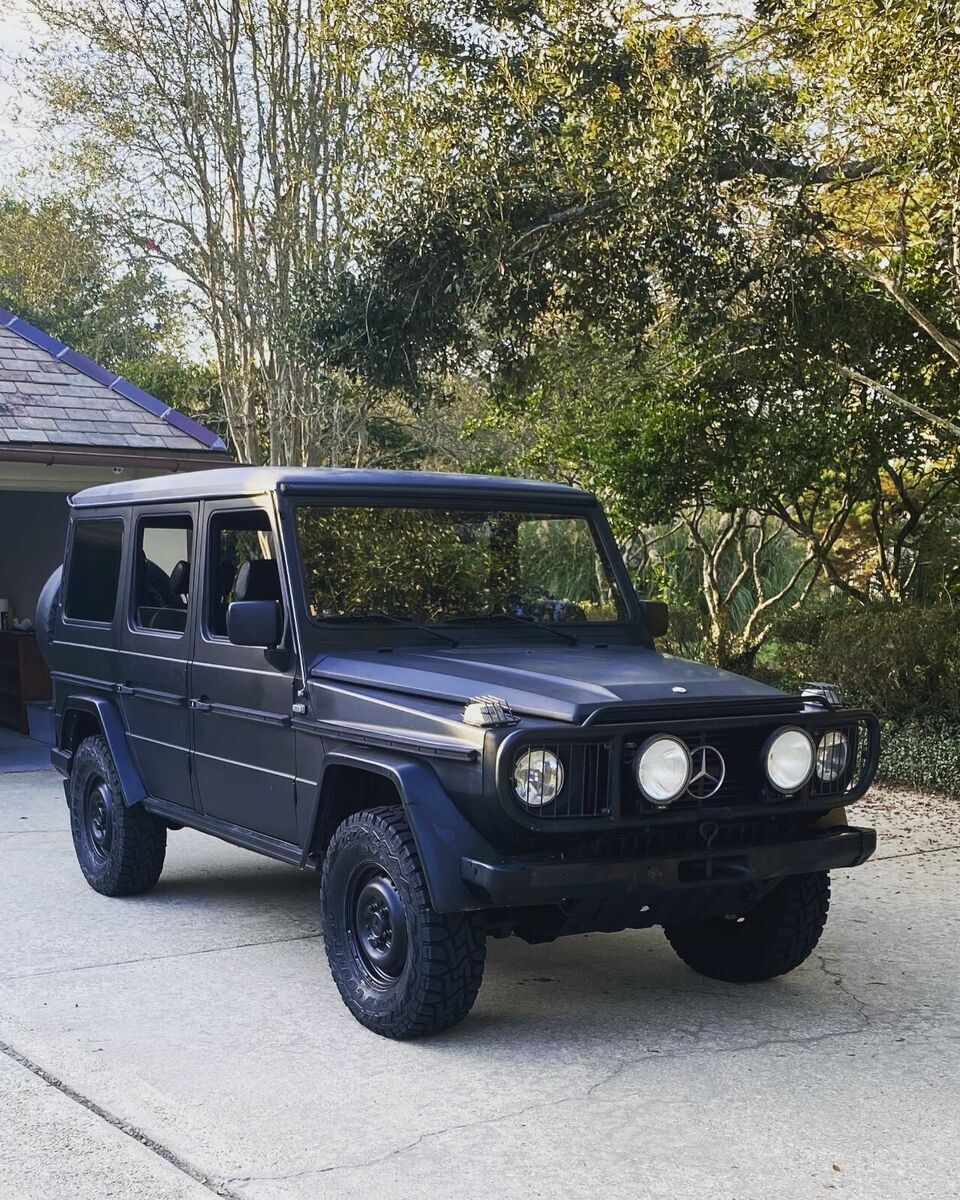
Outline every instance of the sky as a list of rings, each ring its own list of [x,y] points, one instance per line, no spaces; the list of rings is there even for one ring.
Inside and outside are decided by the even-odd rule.
[[[23,100],[16,86],[15,73],[15,58],[28,47],[31,31],[36,32],[38,28],[35,19],[31,22],[26,5],[17,0],[0,0],[0,181],[10,178],[24,161],[32,143],[37,140],[38,133],[24,112],[20,120],[15,120],[16,112],[23,106]]]

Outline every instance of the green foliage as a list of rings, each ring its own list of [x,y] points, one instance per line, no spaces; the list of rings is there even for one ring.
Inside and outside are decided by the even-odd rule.
[[[123,253],[112,241],[109,222],[95,211],[64,196],[52,196],[31,202],[0,196],[0,304],[108,367],[119,371],[121,362],[144,361],[179,346],[181,332],[177,296],[142,251]]]
[[[318,356],[380,388],[435,398],[468,376],[490,399],[485,424],[513,436],[512,469],[585,483],[609,501],[624,540],[673,517],[700,524],[704,511],[716,511],[720,542],[697,543],[706,604],[705,643],[720,661],[748,661],[768,635],[767,600],[782,610],[818,577],[859,600],[931,595],[931,583],[954,586],[960,549],[951,516],[960,497],[953,410],[959,371],[918,328],[918,314],[870,273],[897,255],[901,282],[914,252],[886,245],[895,230],[885,216],[901,179],[918,179],[917,147],[890,141],[880,168],[872,129],[844,110],[857,135],[846,147],[822,126],[820,111],[840,112],[844,93],[829,33],[831,19],[844,20],[855,43],[858,20],[875,43],[887,18],[850,0],[837,0],[824,20],[790,4],[770,4],[731,31],[702,17],[666,22],[641,5],[588,6],[557,2],[485,9],[459,28],[458,49],[437,41],[424,50],[430,68],[412,90],[405,119],[422,129],[423,157],[340,277],[313,292],[313,316],[303,327]],[[722,541],[727,517],[737,530],[767,518],[795,536],[791,558],[810,567],[782,596],[760,569],[729,590],[755,547]],[[937,30],[913,4],[893,40],[906,38],[927,65],[911,64],[912,97],[938,54]],[[878,85],[859,49],[843,49],[844,68],[871,96]],[[888,91],[917,120],[923,115],[890,75]],[[902,235],[931,251],[933,231],[914,225]],[[922,269],[912,273],[917,304],[926,305]],[[771,68],[770,45],[797,70]]]
[[[946,721],[927,720],[903,725],[895,722],[887,722],[883,725],[881,758],[877,780],[921,790],[932,790],[960,797],[960,725]]]
[[[581,519],[524,513],[385,508],[324,509],[306,505],[297,512],[298,543],[310,610],[314,616],[385,614],[389,618],[436,622],[468,616],[503,613],[546,621],[616,619],[617,611],[609,582],[605,578],[588,525]]]
[[[670,526],[651,529],[643,548],[643,560],[633,566],[633,576],[640,594],[663,599],[670,605],[670,629],[660,648],[687,658],[718,662],[718,647],[711,631],[711,613],[704,591],[702,553],[691,539],[687,525],[681,521]],[[744,641],[759,601],[788,587],[803,559],[803,545],[781,528],[760,545],[761,531],[758,525],[744,530],[742,539],[728,542],[728,550],[719,557],[716,574],[719,590],[727,599],[724,607],[725,631],[724,644],[728,657],[718,665],[758,675],[756,656],[765,639]],[[719,542],[721,518],[717,513],[704,514],[699,531],[713,546]],[[755,554],[759,583],[751,577],[743,578],[744,549],[752,567]],[[784,597],[785,604],[796,599],[801,589],[799,582]]]
[[[883,717],[898,722],[937,720],[960,724],[960,614],[948,605],[918,606],[879,604],[861,607],[837,604],[812,605],[782,621],[777,628],[777,667],[786,681],[825,680],[838,684],[846,701],[866,706]]]

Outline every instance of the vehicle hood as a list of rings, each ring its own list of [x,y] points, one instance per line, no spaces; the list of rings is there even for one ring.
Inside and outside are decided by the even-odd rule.
[[[519,714],[579,723],[597,709],[618,705],[629,707],[725,700],[790,703],[785,693],[741,676],[639,646],[611,645],[607,647],[559,646],[487,646],[449,648],[400,648],[387,652],[365,650],[319,656],[310,667],[311,678],[444,700],[462,704],[479,695],[497,695]]]

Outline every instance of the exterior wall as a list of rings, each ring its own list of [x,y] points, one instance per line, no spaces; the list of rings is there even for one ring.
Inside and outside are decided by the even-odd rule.
[[[38,596],[48,576],[62,560],[68,517],[66,493],[0,490],[0,598],[8,599],[16,617],[33,619]]]

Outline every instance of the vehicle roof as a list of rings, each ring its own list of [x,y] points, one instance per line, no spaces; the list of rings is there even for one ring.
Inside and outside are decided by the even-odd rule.
[[[572,486],[507,477],[437,472],[335,468],[294,468],[238,466],[125,481],[89,488],[74,495],[69,502],[76,507],[95,507],[170,501],[229,498],[261,495],[280,490],[295,494],[374,499],[460,499],[484,497],[565,504],[594,502],[594,496]]]

